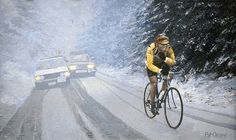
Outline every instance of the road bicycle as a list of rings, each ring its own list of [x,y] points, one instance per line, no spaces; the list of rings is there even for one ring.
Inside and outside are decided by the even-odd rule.
[[[161,86],[162,81],[164,81],[161,74],[158,74],[157,77],[157,83],[156,88],[157,88],[156,92],[155,101],[156,113],[153,114],[151,111],[151,107],[150,90],[150,81],[146,86],[144,92],[144,109],[147,116],[148,117],[152,119],[153,118],[157,115],[158,115],[159,110],[162,108],[162,104],[164,103],[164,113],[168,126],[174,129],[178,128],[182,122],[183,116],[183,104],[182,100],[181,95],[178,89],[174,87],[171,87],[170,84],[174,76],[174,72],[169,72],[169,74],[167,80],[167,87],[165,91],[159,90],[158,87]]]

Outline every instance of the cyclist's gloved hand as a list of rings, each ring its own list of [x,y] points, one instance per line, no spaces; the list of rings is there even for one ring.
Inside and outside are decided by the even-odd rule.
[[[164,75],[168,75],[170,68],[168,65],[163,65],[162,67],[161,74]]]
[[[158,54],[160,58],[164,61],[165,61],[166,57],[166,56],[163,52],[159,52],[159,54]]]

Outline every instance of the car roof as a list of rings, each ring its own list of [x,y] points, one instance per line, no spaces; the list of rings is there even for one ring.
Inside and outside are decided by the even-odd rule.
[[[72,51],[71,50],[70,55],[75,55],[88,54],[86,53],[85,52],[81,50],[76,50],[78,51]]]

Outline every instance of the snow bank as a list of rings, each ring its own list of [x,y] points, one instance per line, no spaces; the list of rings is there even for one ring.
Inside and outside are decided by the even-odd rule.
[[[200,104],[204,104],[212,106],[217,106],[224,107],[235,106],[236,104],[236,78],[226,79],[228,78],[221,77],[217,79],[212,79],[209,77],[205,75],[200,75],[196,77],[191,77],[184,83],[180,85],[180,89],[186,102],[194,102]]]
[[[2,103],[9,105],[14,105],[20,106],[24,101],[30,94],[31,90],[34,85],[33,76],[29,73],[25,71],[21,70],[21,65],[16,63],[11,62],[7,62],[3,64],[2,69],[5,73],[2,77],[1,82],[5,83],[4,84],[3,90],[0,96],[1,102]]]

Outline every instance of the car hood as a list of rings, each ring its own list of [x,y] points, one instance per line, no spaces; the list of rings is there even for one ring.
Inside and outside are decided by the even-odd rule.
[[[35,74],[36,75],[42,75],[56,73],[61,72],[68,71],[68,68],[66,67],[59,67],[51,69],[40,70],[36,71]]]

